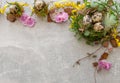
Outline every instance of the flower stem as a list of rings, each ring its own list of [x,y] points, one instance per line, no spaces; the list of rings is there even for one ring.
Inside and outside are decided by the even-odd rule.
[[[97,69],[97,68],[96,66],[94,73],[94,79],[95,83],[97,83],[96,75]]]

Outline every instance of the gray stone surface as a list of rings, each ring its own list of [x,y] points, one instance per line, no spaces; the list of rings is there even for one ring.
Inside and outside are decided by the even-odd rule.
[[[11,23],[7,21],[5,16],[1,15],[0,18],[0,26],[1,24],[0,31],[0,83],[94,83],[93,75],[94,69],[91,63],[95,60],[91,58],[86,60],[80,63],[82,65],[74,68],[72,66],[77,59],[82,57],[85,56],[87,52],[91,52],[95,50],[98,46],[94,47],[86,45],[84,41],[79,41],[74,37],[74,33],[70,32],[69,29],[69,22],[61,24],[49,23],[46,22],[46,19],[40,19],[35,16],[37,22],[34,28],[29,28],[24,26],[18,21],[14,23]],[[111,56],[107,59],[113,63],[112,69],[109,71],[104,71],[98,74],[97,75],[97,83],[120,83],[120,53],[119,55],[120,48],[116,48]],[[17,0],[20,1],[25,1],[31,4],[33,3],[33,0]],[[28,15],[30,12],[29,8],[26,8]],[[2,2],[4,5],[5,1],[3,0]],[[13,0],[6,0],[9,1],[15,1]]]

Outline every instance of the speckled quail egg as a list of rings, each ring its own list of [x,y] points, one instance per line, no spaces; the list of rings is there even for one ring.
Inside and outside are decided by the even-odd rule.
[[[104,27],[100,22],[96,23],[94,25],[94,30],[96,31],[100,31],[105,28]]]
[[[86,25],[90,24],[92,21],[89,15],[85,15],[83,18],[83,24]]]
[[[43,5],[44,5],[44,1],[42,0],[37,0],[35,3],[35,7],[37,10],[41,10]]]
[[[92,15],[92,20],[94,23],[99,22],[102,20],[102,13],[98,12],[95,12],[93,16]]]

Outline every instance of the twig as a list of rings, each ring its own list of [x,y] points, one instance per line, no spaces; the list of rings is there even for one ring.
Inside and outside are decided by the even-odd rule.
[[[91,53],[87,53],[88,55],[84,57],[79,59],[74,63],[73,67],[75,67],[75,65],[80,65],[80,61],[86,59],[86,58],[91,56],[101,49],[102,47],[102,46],[96,50],[95,51]]]
[[[94,54],[102,48],[104,46],[100,46],[98,49],[91,53],[86,53],[89,55],[93,55]]]
[[[77,60],[73,66],[74,68],[76,64],[79,65],[80,65],[80,61],[86,58],[92,56],[90,54],[86,56]]]
[[[104,54],[108,49],[107,47],[104,51]]]
[[[97,83],[96,75],[97,67],[95,69],[94,75],[94,79],[95,83]]]

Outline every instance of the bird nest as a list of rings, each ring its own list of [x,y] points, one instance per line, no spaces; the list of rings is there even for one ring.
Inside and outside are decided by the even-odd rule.
[[[93,45],[101,43],[103,46],[108,47],[109,41],[113,47],[118,47],[120,45],[119,40],[120,42],[119,29],[118,31],[120,13],[119,8],[120,10],[120,5],[116,2],[111,1],[113,0],[106,0],[102,1],[98,0],[100,1],[85,2],[86,6],[83,10],[77,11],[75,10],[73,14],[70,19],[71,21],[71,30],[77,34],[75,35],[79,38],[85,38],[87,43],[88,44]]]

